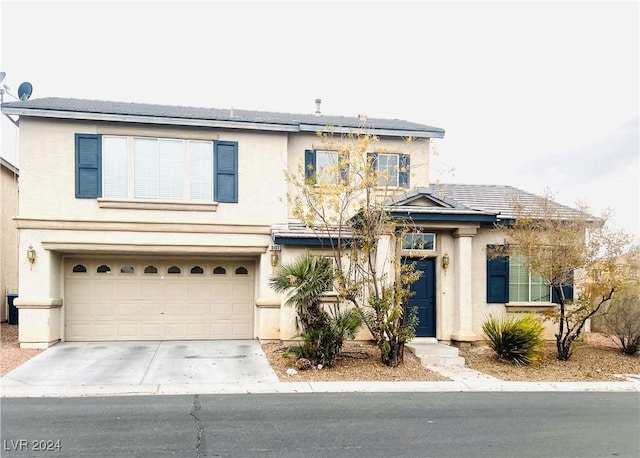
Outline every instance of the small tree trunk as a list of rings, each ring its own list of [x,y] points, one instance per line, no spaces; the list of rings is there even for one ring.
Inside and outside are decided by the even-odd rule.
[[[392,341],[388,342],[389,347],[389,351],[385,353],[381,346],[382,363],[390,367],[396,367],[400,365],[403,361],[404,351],[404,342],[399,342]]]
[[[568,361],[571,355],[571,342],[563,339],[557,338],[556,347],[557,345],[557,359],[561,361]]]

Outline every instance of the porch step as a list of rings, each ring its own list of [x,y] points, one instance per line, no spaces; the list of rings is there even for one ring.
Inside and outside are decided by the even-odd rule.
[[[406,347],[419,358],[423,366],[459,367],[465,366],[465,361],[463,357],[459,356],[458,348],[440,343],[434,338],[417,338],[406,344]]]

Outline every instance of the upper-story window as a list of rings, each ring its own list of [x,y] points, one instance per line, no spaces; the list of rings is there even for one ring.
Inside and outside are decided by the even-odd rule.
[[[213,201],[213,142],[187,140],[152,138],[135,138],[104,136],[103,141],[103,197],[164,200]]]
[[[210,141],[144,137],[132,137],[89,134],[76,134],[75,140],[76,152],[76,198],[134,199],[168,201],[215,202],[238,202],[238,143],[229,141]]]
[[[348,166],[345,161],[341,161],[340,153],[338,151],[324,150],[306,150],[305,155],[305,174],[306,178],[311,180],[317,184],[327,183],[331,184],[338,183],[340,179],[347,180]]]
[[[409,187],[410,175],[409,176],[410,158],[408,154],[388,153],[368,153],[368,159],[373,169],[377,171],[378,175],[378,185],[381,187]]]

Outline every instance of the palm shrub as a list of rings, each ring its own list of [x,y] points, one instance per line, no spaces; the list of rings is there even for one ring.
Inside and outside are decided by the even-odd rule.
[[[290,263],[278,265],[270,279],[270,285],[274,291],[289,294],[285,304],[296,308],[297,316],[296,325],[303,333],[315,328],[324,326],[328,317],[322,306],[321,300],[325,292],[331,290],[333,283],[333,272],[331,260],[323,257],[315,257],[307,253]]]
[[[336,360],[342,349],[345,340],[354,338],[362,323],[361,317],[357,310],[351,309],[343,310],[335,303],[331,312],[323,325],[314,327],[305,332],[302,332],[296,336],[302,339],[301,343],[292,345],[287,348],[287,352],[295,354],[299,358],[305,358],[313,361],[315,365],[321,365],[324,367],[330,367],[334,365]]]
[[[542,354],[544,343],[542,336],[544,329],[542,320],[535,313],[525,313],[527,314],[497,316],[492,314],[482,325],[488,344],[496,353],[501,360],[519,364],[527,365],[538,361]]]
[[[358,311],[353,309],[342,310],[337,302],[327,312],[321,302],[325,292],[331,290],[333,283],[333,270],[331,260],[323,257],[315,257],[307,253],[290,264],[283,264],[276,269],[270,280],[271,287],[276,291],[289,294],[285,304],[296,308],[297,316],[296,324],[300,332],[293,338],[301,338],[301,343],[290,346],[286,351],[310,360],[316,365],[331,367],[342,349],[345,340],[354,338],[362,323],[362,319]]]

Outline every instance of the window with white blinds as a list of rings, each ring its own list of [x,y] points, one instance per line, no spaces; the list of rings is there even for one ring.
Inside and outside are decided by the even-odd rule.
[[[128,171],[127,148],[127,139],[123,137],[103,137],[103,197],[113,198],[126,197],[128,194]]]
[[[160,138],[103,136],[102,158],[103,162],[103,196],[111,198],[125,198],[159,200],[180,200],[213,201],[213,143],[206,141],[196,141]]]

